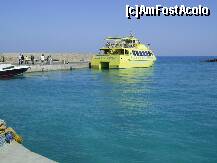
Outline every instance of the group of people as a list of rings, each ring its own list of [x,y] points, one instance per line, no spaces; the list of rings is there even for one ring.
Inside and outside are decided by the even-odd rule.
[[[30,60],[33,65],[35,61],[34,59],[34,56],[32,55],[31,54],[30,58],[27,56],[24,57],[24,55],[20,53],[18,57],[18,61],[19,65],[25,64],[29,64],[29,62]]]
[[[18,57],[18,61],[19,65],[25,64],[29,64],[30,60],[33,65],[35,64],[35,59],[34,55],[31,55],[29,59],[29,56],[25,56],[24,58],[24,55],[20,53]],[[43,53],[40,58],[41,63],[42,65],[46,63],[45,62],[48,64],[52,64],[52,60],[53,62],[51,55],[47,56],[46,60],[45,57],[45,56]]]
[[[51,56],[52,55],[47,56],[46,60],[44,54],[42,54],[40,58],[42,66],[44,64],[45,64],[46,61],[46,64],[52,64],[53,60]]]

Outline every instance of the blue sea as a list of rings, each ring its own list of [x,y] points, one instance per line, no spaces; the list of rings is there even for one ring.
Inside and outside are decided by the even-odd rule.
[[[31,150],[49,158],[64,163],[168,163],[217,163],[217,63],[208,63],[203,61],[211,57],[159,57],[153,68],[139,69],[101,70],[83,69],[68,71],[25,74],[24,76],[9,80],[0,80],[0,118],[3,119],[21,135],[24,137],[24,145]]]

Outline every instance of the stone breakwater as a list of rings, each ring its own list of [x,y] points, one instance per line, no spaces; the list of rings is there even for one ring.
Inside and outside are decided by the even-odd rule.
[[[31,53],[22,53],[25,56],[23,57],[28,56],[30,58],[31,55],[33,55],[36,62],[36,64],[40,62],[40,57],[43,53],[45,56],[45,60],[47,56],[51,56],[53,61],[56,62],[62,63],[79,62],[90,62],[91,58],[93,54],[88,54],[70,53],[46,53],[40,52],[34,53],[35,52]],[[18,56],[20,53],[0,53],[0,62],[15,64],[18,63]]]
[[[42,72],[46,71],[65,70],[71,70],[79,68],[87,68],[89,67],[89,63],[91,59],[92,55],[90,54],[85,54],[69,53],[22,53],[22,56],[23,54],[25,59],[26,55],[29,59],[27,63],[24,62],[25,65],[29,65],[30,67],[27,72]],[[19,53],[0,53],[0,63],[8,63],[17,65],[18,63],[18,59]],[[40,60],[40,58],[42,54],[44,54],[45,58],[45,62],[42,64]],[[46,61],[47,56],[51,56],[52,60],[52,62]],[[31,59],[30,61],[30,56],[33,55],[34,57],[34,64],[33,66]]]

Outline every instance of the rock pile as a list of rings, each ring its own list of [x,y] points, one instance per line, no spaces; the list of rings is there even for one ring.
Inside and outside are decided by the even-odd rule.
[[[7,127],[7,125],[5,121],[0,119],[0,147],[4,145],[6,143],[10,143],[15,140],[16,142],[21,143],[22,143],[22,137],[17,134],[11,127]]]

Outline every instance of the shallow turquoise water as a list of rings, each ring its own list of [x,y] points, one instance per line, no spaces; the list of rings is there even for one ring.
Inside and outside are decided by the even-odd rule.
[[[34,74],[30,74],[11,80],[0,80],[0,118],[4,119],[24,137],[24,145],[34,151],[57,161],[69,163],[76,162],[104,163],[117,162],[125,163],[144,162],[190,163],[193,162],[217,162],[217,63],[210,63],[200,62],[207,58],[197,57],[160,57],[154,67],[147,69],[135,69],[109,70],[101,71],[88,69],[60,72],[54,72]]]

